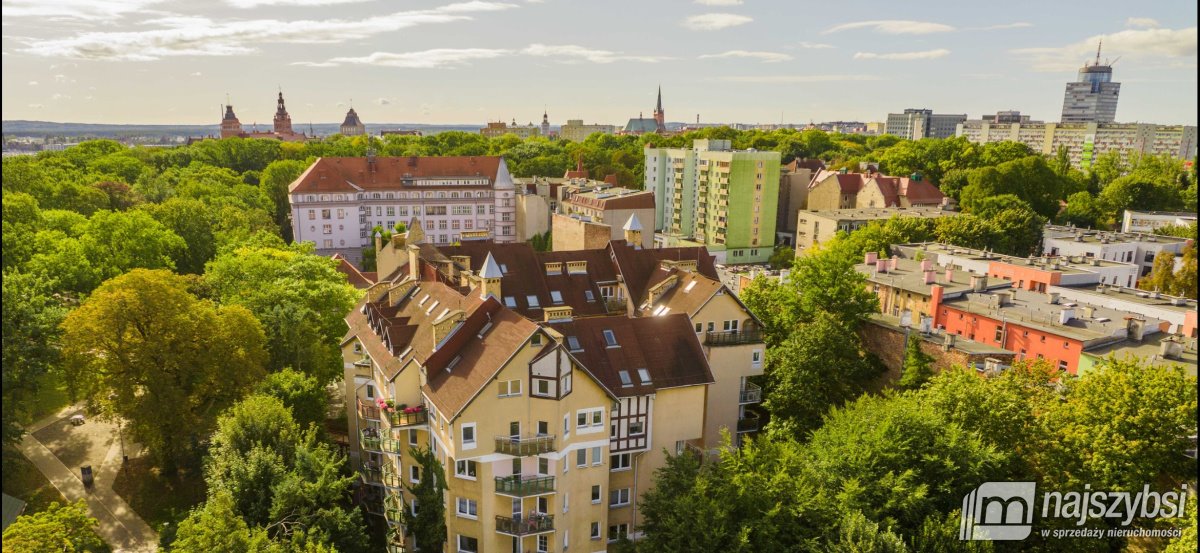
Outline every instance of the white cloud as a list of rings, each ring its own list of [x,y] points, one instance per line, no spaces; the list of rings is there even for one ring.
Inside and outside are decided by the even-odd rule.
[[[583,61],[605,64],[620,61],[628,61],[648,63],[654,63],[669,60],[669,57],[661,56],[628,55],[618,52],[596,49],[575,45],[554,45],[532,44],[521,51],[522,54],[540,57],[558,58],[564,63],[572,63]]]
[[[831,82],[879,81],[881,77],[870,75],[765,75],[761,76],[732,76],[719,78],[727,82],[772,84],[787,83],[808,83]]]
[[[730,58],[743,58],[758,59],[765,63],[781,62],[793,59],[790,55],[782,53],[758,51],[732,50],[717,54],[708,54],[699,56],[699,59]]]
[[[929,34],[955,31],[954,27],[939,23],[905,20],[873,20],[869,21],[854,22],[838,25],[825,30],[821,34],[829,34],[844,31],[862,29],[871,29],[886,34]]]
[[[316,67],[328,67],[346,64],[409,68],[432,68],[460,66],[477,59],[490,59],[513,53],[509,50],[473,48],[475,49],[434,49],[422,51],[399,53],[377,52],[361,57],[337,57],[324,62],[297,62],[292,65],[304,65]]]
[[[1140,17],[1129,17],[1125,23],[1127,27],[1136,28],[1156,28],[1160,25],[1157,19]]]
[[[30,86],[36,86],[39,84],[38,81],[29,81],[27,84]]]
[[[1074,43],[1059,47],[1044,47],[1015,49],[1010,52],[1027,59],[1035,71],[1048,72],[1066,72],[1075,70],[1086,61],[1093,61],[1098,43],[1103,40],[1104,52],[1127,59],[1152,60],[1164,60],[1195,59],[1197,55],[1197,26],[1181,29],[1128,29],[1114,33],[1090,37]]]
[[[702,5],[711,6],[734,6],[743,4],[743,0],[694,0],[694,3]]]
[[[382,98],[376,98],[376,103],[379,105],[388,105],[392,102],[389,99],[380,97]]]
[[[28,104],[28,107],[36,109],[40,109],[44,107],[44,105],[39,103],[30,103],[32,104]]]
[[[275,7],[279,6],[288,7],[301,7],[346,4],[364,2],[369,0],[224,0],[224,3],[236,8],[247,9],[261,7]]]
[[[219,56],[242,55],[254,52],[259,44],[278,43],[339,43],[426,24],[446,23],[471,19],[470,13],[502,10],[517,7],[506,3],[474,1],[447,5],[427,10],[406,11],[358,19],[350,19],[281,21],[268,19],[255,20],[215,21],[208,18],[173,16],[143,22],[160,28],[138,31],[86,32],[64,38],[39,41],[28,40],[23,51],[34,55],[100,60],[124,60],[145,61],[174,56]]]
[[[718,30],[741,25],[751,22],[753,18],[743,15],[724,13],[709,13],[704,14],[689,16],[681,23],[684,27],[692,30],[703,31]]]
[[[52,100],[67,100],[71,99],[71,96],[59,93],[54,93],[51,97]]]
[[[162,3],[167,0],[3,0],[3,14],[5,18],[14,17],[26,17],[56,20],[68,19],[101,20],[106,21],[116,19],[128,14],[143,12],[152,5]]]
[[[999,30],[1034,27],[1034,24],[1027,22],[1014,22],[1012,23],[1008,23],[977,27],[970,27],[961,29],[965,31],[976,31]]]
[[[833,45],[825,43],[818,43],[804,41],[797,43],[798,47],[806,49],[830,49],[835,48]]]
[[[854,59],[875,59],[899,61],[921,60],[942,58],[950,54],[950,50],[946,49],[936,49],[932,50],[908,52],[880,53],[864,52],[858,52],[853,55]]]

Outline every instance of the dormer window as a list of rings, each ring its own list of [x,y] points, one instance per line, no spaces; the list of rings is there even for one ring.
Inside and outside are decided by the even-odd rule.
[[[612,348],[619,347],[614,333],[610,330],[605,329],[603,332],[607,348]]]

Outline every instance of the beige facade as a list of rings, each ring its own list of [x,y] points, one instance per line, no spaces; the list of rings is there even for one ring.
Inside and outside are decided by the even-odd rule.
[[[614,229],[606,224],[588,221],[556,213],[552,217],[552,230],[551,234],[553,251],[568,251],[604,248],[612,236]]]
[[[797,216],[796,256],[803,255],[814,247],[832,239],[840,232],[852,232],[866,226],[874,221],[884,221],[894,216],[909,217],[932,218],[957,215],[959,212],[927,207],[916,207],[912,208],[879,208],[816,210],[801,210]],[[813,198],[810,194],[810,206]]]
[[[1182,159],[1191,159],[1197,155],[1197,127],[1182,125],[1161,125],[1138,123],[1046,123],[1036,122],[995,124],[985,120],[969,120],[958,125],[957,136],[962,136],[975,143],[986,143],[1012,141],[1024,143],[1037,152],[1048,155],[1055,155],[1061,147],[1066,149],[1073,166],[1087,170],[1100,155],[1111,151],[1120,152],[1123,157],[1134,154],[1166,155]]]
[[[550,230],[550,220],[551,208],[548,197],[538,194],[518,194],[515,196],[516,202],[516,212],[517,240],[523,242],[530,240],[533,236],[543,234]]]
[[[796,215],[799,210],[806,209],[808,204],[809,186],[813,175],[812,171],[806,168],[797,168],[796,170],[781,172],[780,177],[780,189],[779,220],[777,224],[777,232],[786,232],[793,235],[796,230]]]
[[[515,124],[515,120],[511,125],[502,122],[489,122],[486,127],[480,129],[480,134],[488,138],[495,138],[509,134],[515,135],[519,138],[524,139],[540,135],[539,128],[531,124],[523,126]]]
[[[582,142],[590,135],[596,133],[610,135],[616,133],[616,128],[614,125],[592,124],[584,124],[582,119],[571,119],[561,126],[559,134],[560,138],[576,142]]]

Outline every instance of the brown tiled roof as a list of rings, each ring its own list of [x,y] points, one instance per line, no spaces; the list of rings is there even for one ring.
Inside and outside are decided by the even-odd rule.
[[[574,194],[564,201],[600,210],[611,209],[654,209],[654,196],[652,191],[636,191],[618,196],[598,197],[598,193],[603,195],[604,191],[598,191],[587,194]]]
[[[625,284],[637,306],[645,299],[647,289],[657,282],[656,277],[660,280],[666,275],[656,274],[663,260],[679,261],[684,260],[695,260],[697,264],[697,272],[712,279],[720,280],[716,271],[714,257],[703,247],[685,247],[642,249],[635,249],[623,240],[612,240],[608,245],[608,249],[617,266],[617,270],[624,278]]]
[[[345,275],[349,284],[359,289],[364,289],[369,287],[375,283],[376,275],[374,272],[362,272],[352,264],[339,253],[335,253],[331,258],[338,261],[337,270]]]
[[[835,177],[843,195],[853,195],[858,193],[861,189],[864,183],[863,175],[856,173],[842,173],[835,171],[822,170],[816,174],[810,184],[811,188],[823,183],[831,177]]]
[[[373,171],[367,157],[337,157],[319,158],[289,186],[289,192],[353,192],[359,189],[396,189],[402,187],[402,181],[407,178],[424,178],[485,177],[493,184],[497,176],[501,160],[499,156],[467,156],[423,157],[413,156],[409,157],[375,157]],[[483,186],[453,186],[455,190],[486,188],[491,185]],[[413,190],[430,188],[414,186]]]
[[[689,319],[684,315],[669,315],[664,317],[632,318],[621,316],[582,318],[568,322],[554,323],[549,325],[563,335],[568,351],[600,382],[617,396],[645,395],[660,389],[705,384],[714,382],[711,370]],[[618,347],[609,347],[604,336],[604,330],[611,331]],[[650,377],[650,383],[643,383],[637,369],[645,369]],[[631,383],[628,387],[622,384],[621,370],[625,372]],[[580,348],[572,351],[569,337],[574,337]]]
[[[823,160],[814,158],[815,159],[807,159],[795,158],[794,160],[783,166],[785,172],[794,172],[800,169],[808,169],[814,173],[825,169],[825,164]]]
[[[652,316],[659,307],[665,306],[671,309],[665,315],[678,314],[684,314],[691,317],[713,297],[715,293],[723,287],[720,281],[694,272],[684,271],[674,268],[668,270],[660,268],[656,273],[661,273],[666,277],[675,276],[677,280],[655,303],[647,305],[644,302],[638,306],[643,316]],[[660,281],[665,279],[656,279]]]

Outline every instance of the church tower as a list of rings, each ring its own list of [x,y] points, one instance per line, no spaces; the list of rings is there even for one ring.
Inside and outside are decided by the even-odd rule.
[[[657,104],[653,116],[656,123],[658,133],[662,133],[666,132],[665,119],[665,115],[662,104],[661,89],[660,85],[658,89]]]
[[[274,125],[273,129],[276,134],[292,134],[292,130],[291,119],[286,109],[281,90],[278,95],[277,104],[277,110],[274,117]]]
[[[225,105],[225,112],[220,127],[220,134],[221,138],[226,138],[239,136],[242,132],[242,127],[233,110],[231,105]]]
[[[548,119],[548,112],[544,110],[543,116],[543,120],[541,124],[541,130],[540,128],[541,135],[546,137],[550,136],[550,125]]]

